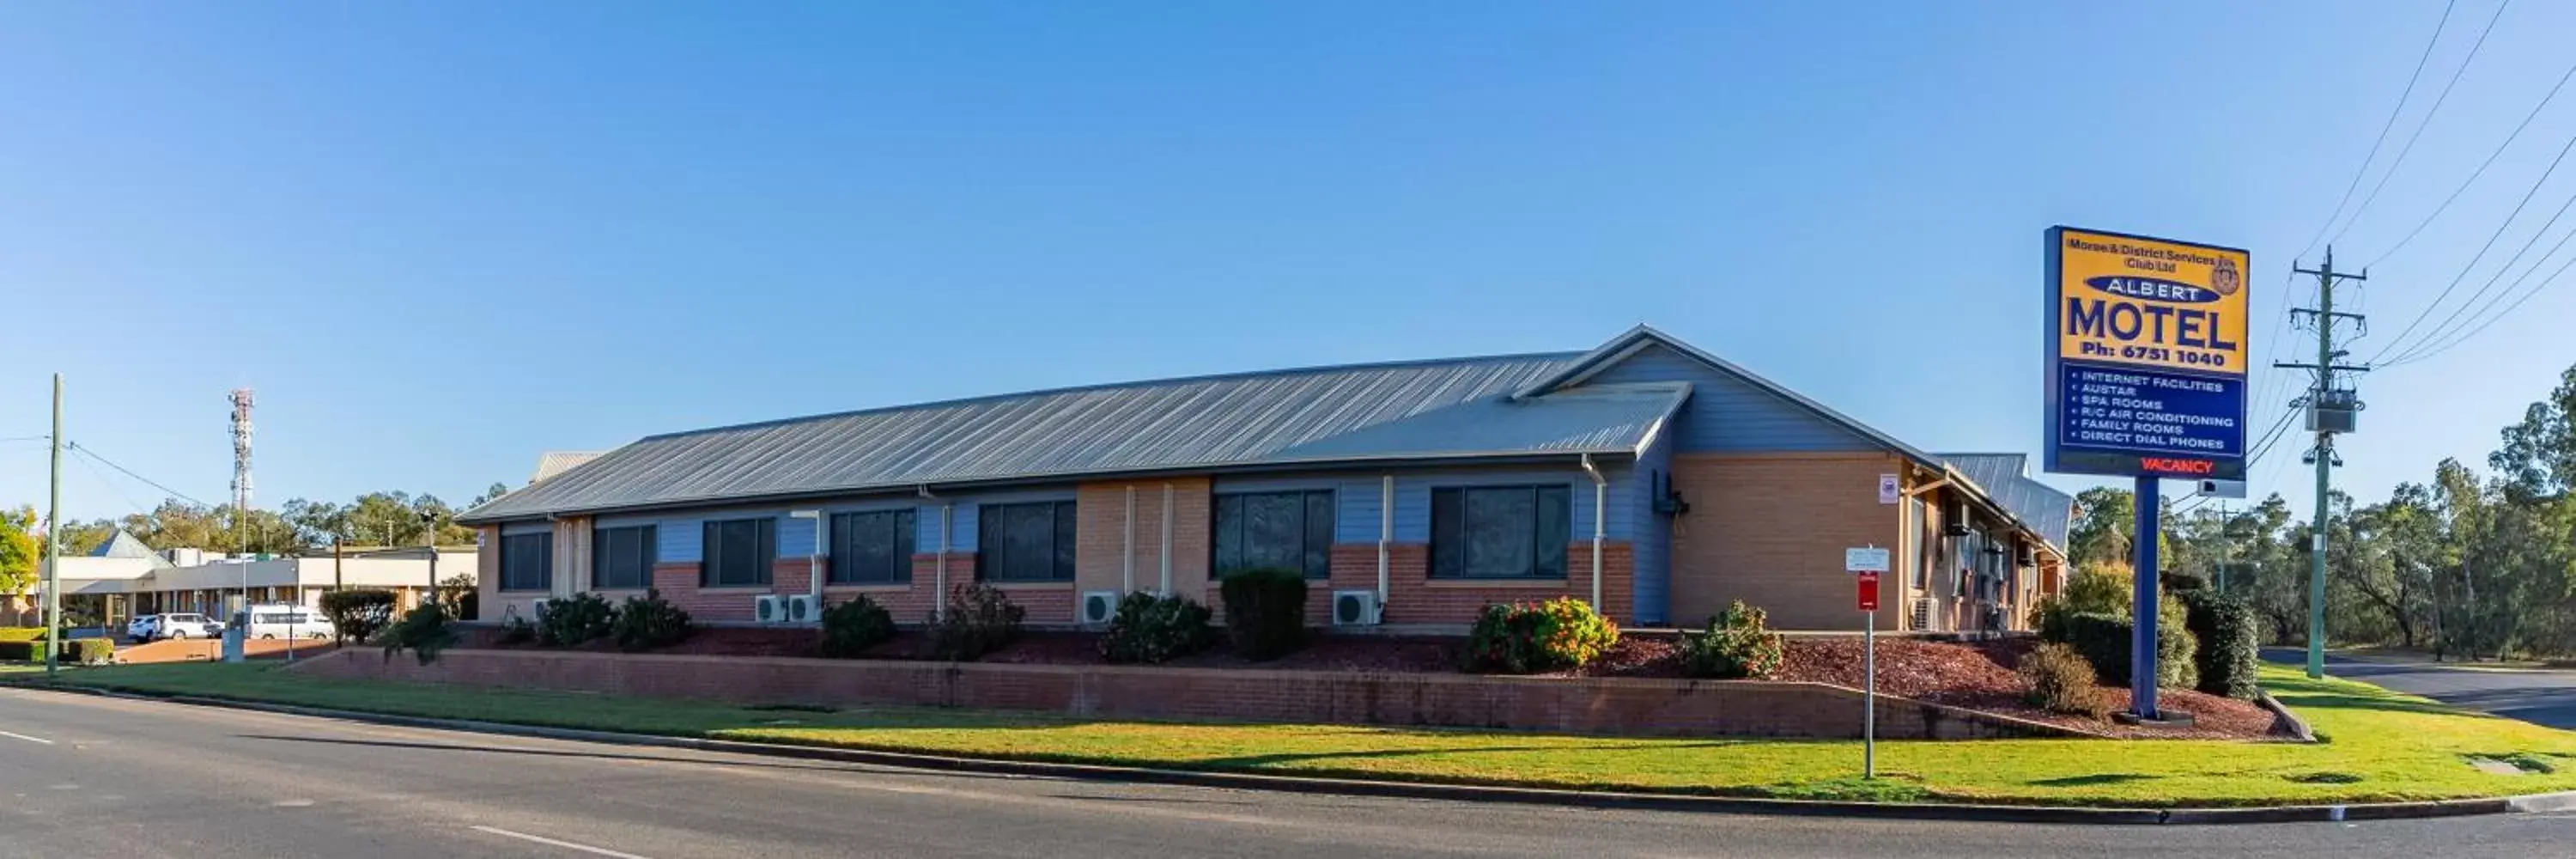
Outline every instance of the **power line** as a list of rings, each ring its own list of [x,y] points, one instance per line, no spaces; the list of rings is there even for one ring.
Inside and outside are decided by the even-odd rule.
[[[2572,79],[2576,79],[2576,65],[2571,65],[2553,87],[2517,126],[2446,199],[2395,244],[2365,265],[2365,269],[2375,266],[2402,249],[2451,206],[2510,146]]]
[[[2447,298],[2492,248],[2571,151],[2576,149],[2576,136],[2571,136],[2567,143],[2481,248],[2443,290],[2391,341],[2365,363],[2374,363],[2391,352]]]
[[[2514,261],[2509,260],[2504,269],[2500,269],[2478,292],[2473,294],[2442,323],[2437,325],[2412,348],[2390,359],[2387,363],[2393,365],[2413,362],[2456,343],[2451,337],[2472,325],[2485,326],[2479,319],[2526,282],[2576,236],[2576,228],[2572,228],[2501,291],[2497,293],[2456,325],[2451,323],[2471,306],[2511,269]],[[2576,205],[2576,196],[2570,196],[2569,205]],[[2545,287],[2549,280],[2543,280],[2540,287]],[[2536,242],[2540,234],[2535,234],[2532,244]],[[2550,279],[2557,277],[2554,271]]]
[[[2428,344],[2453,332],[2452,324],[2489,292],[2572,207],[2576,207],[2576,192],[2572,194],[2492,276],[2423,337],[2391,361],[2402,360]],[[2532,270],[2536,270],[2567,243],[2567,237],[2563,237],[2533,264]],[[2391,347],[2381,349],[2380,355],[2385,355],[2397,345],[2393,341]],[[2519,285],[2523,279],[2517,279],[2514,285]],[[2525,271],[2524,278],[2528,277],[2531,271]],[[2576,139],[2571,139],[2571,145],[2576,145]],[[2433,308],[2427,307],[2428,314]]]
[[[148,509],[127,494],[103,471],[86,459],[77,460],[101,480],[103,485],[107,486],[110,491],[126,502],[129,508],[139,514],[148,515]]]
[[[2469,50],[2417,125],[2372,189],[2331,238],[2327,240],[2329,244],[2341,238],[2366,212],[2401,166],[2465,72],[2473,62],[2483,44],[2510,4],[2510,0],[2506,0],[2498,5],[2488,24],[2481,31]]]
[[[2511,315],[2522,304],[2556,281],[2559,276],[2576,264],[2576,257],[2571,257],[2548,277],[2525,292],[2501,312],[2488,317],[2462,335],[2449,340],[2429,350],[2402,357],[2391,364],[2412,363],[2430,358],[2471,339],[2496,322]],[[2501,293],[2496,297],[2500,300],[2505,294],[2510,294],[2510,288],[2507,293]]]
[[[2439,21],[2403,91],[2400,98],[2349,185],[2327,220],[2296,256],[2303,257],[2323,239],[2326,233],[2341,217],[2345,209],[2403,111],[2408,100],[2438,42],[2456,5],[2457,0],[2449,0]]]
[[[77,452],[128,476],[169,494],[169,495],[199,506],[210,508],[214,506],[141,475],[99,455],[92,450],[76,442],[66,442],[66,448]]]

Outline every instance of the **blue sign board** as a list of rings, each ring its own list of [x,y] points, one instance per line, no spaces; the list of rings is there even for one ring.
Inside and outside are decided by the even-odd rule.
[[[2244,471],[2249,360],[2246,272],[2250,260],[2243,250],[2060,227],[2048,231],[2045,467],[2048,472],[2242,480]]]

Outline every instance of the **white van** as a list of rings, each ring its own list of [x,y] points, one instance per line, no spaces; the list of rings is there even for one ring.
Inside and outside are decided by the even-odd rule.
[[[336,632],[331,623],[315,609],[291,604],[261,604],[250,607],[247,637],[258,639],[326,639],[334,637]]]

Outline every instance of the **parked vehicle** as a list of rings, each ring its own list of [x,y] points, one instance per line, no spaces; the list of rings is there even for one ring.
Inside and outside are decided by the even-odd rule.
[[[336,631],[332,624],[315,609],[293,604],[264,604],[252,606],[249,613],[248,637],[259,639],[327,639],[335,636]]]
[[[222,625],[202,614],[187,613],[139,616],[128,626],[128,636],[137,641],[150,641],[166,639],[221,638]]]

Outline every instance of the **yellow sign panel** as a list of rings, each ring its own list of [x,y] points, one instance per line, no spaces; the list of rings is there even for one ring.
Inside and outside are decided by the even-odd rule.
[[[2066,228],[2057,231],[2057,303],[2051,314],[2056,321],[2057,358],[2064,360],[2243,377],[2249,370],[2247,272],[2250,265],[2246,251]]]

